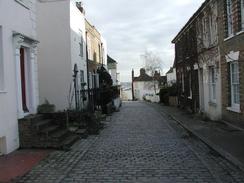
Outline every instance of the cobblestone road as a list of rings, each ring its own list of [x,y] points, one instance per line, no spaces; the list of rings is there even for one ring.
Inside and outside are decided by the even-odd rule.
[[[106,183],[113,182],[127,182],[174,183],[197,182],[201,183],[206,182],[244,182],[243,173],[230,163],[219,156],[199,141],[188,134],[179,126],[156,106],[156,105],[137,102],[129,102],[123,104],[121,111],[113,115],[108,125],[98,137],[90,137],[85,141],[79,142],[71,152],[55,152],[56,154],[52,155],[19,181],[20,182],[60,182],[64,183],[85,182],[102,182]]]

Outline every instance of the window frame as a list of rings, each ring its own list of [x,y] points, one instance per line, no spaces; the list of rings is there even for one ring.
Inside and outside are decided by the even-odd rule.
[[[182,93],[186,92],[185,91],[185,85],[184,76],[184,72],[182,72],[181,75],[181,79]]]
[[[241,0],[241,28],[243,32],[244,30],[244,0]]]
[[[238,61],[237,61],[230,62],[230,66],[229,64],[230,70],[230,83],[231,99],[231,108],[238,110],[240,110],[240,80],[239,65]],[[237,83],[233,83],[233,78],[232,67],[233,65],[237,65],[237,73],[234,74],[237,74],[237,79],[238,77],[237,81],[238,81]],[[238,97],[234,95],[236,94],[235,93],[234,89],[235,89],[233,85],[237,85],[239,89],[239,93],[238,94],[237,92],[239,101],[237,104],[235,101],[235,97]]]
[[[234,31],[233,20],[233,0],[226,0],[226,4],[227,8],[226,6],[227,20],[227,28],[228,34],[227,32],[227,37],[230,37],[234,35]]]
[[[209,80],[209,102],[216,103],[217,97],[216,84],[217,86],[216,77],[216,70],[214,66],[209,66],[209,76],[208,74]]]
[[[191,99],[192,99],[193,94],[192,91],[192,80],[191,71],[190,71],[188,79],[189,79],[189,94],[188,98]]]

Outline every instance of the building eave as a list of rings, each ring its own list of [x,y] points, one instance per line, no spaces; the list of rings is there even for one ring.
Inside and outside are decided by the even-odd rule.
[[[184,32],[187,30],[200,14],[211,0],[205,0],[204,4],[203,2],[199,9],[195,12],[185,25],[183,27],[180,31],[175,37],[172,41],[173,44],[175,44]]]

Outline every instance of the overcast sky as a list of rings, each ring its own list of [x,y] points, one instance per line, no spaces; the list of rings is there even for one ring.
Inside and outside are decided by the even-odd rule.
[[[200,6],[204,0],[127,0],[83,0],[85,6],[87,19],[99,30],[107,41],[108,47],[108,54],[113,58],[118,61],[118,71],[120,74],[120,81],[131,81],[131,69],[134,68],[137,75],[139,73],[139,69],[144,66],[141,56],[146,50],[152,51],[160,55],[162,61],[162,65],[164,73],[172,66],[174,59],[174,45],[170,44],[174,37],[185,24],[192,15]]]

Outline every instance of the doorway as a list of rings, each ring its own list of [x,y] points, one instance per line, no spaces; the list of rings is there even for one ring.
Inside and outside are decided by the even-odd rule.
[[[22,108],[24,112],[25,113],[29,112],[29,111],[27,103],[27,76],[28,78],[27,73],[27,67],[26,52],[25,48],[21,47],[20,50],[20,67],[21,83],[21,90],[22,96],[21,94],[22,100]]]
[[[200,74],[199,72],[200,77],[199,82],[200,80],[199,86],[200,90],[199,94],[200,92],[200,111],[203,112],[204,112],[204,104],[205,106],[204,101],[204,80],[203,75],[204,77],[203,68],[200,68]]]

